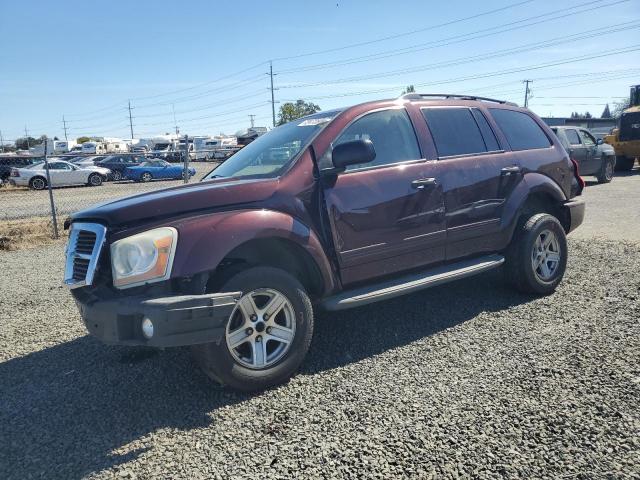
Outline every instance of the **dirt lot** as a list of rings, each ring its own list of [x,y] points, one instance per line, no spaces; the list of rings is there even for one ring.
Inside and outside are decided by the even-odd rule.
[[[551,297],[537,298],[517,294],[504,285],[499,271],[394,300],[341,313],[319,315],[314,343],[301,373],[286,385],[254,397],[232,393],[212,384],[193,365],[186,349],[155,351],[106,346],[87,336],[68,292],[60,286],[64,247],[57,245],[0,254],[0,478],[259,478],[324,477],[429,478],[638,478],[640,474],[640,241],[638,221],[640,176],[639,172],[587,190],[588,222],[570,238],[570,259],[567,274],[559,290]]]

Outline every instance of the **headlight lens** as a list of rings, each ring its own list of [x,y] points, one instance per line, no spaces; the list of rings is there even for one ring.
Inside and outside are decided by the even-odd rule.
[[[111,246],[111,261],[114,286],[121,288],[126,288],[159,281],[169,278],[177,241],[177,229],[170,227],[161,227],[116,241]]]

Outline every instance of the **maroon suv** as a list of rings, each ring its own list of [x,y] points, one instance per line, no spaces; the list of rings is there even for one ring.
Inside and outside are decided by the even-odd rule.
[[[210,377],[240,390],[257,390],[288,380],[304,359],[313,335],[313,307],[340,310],[390,298],[503,266],[510,283],[522,291],[545,295],[553,292],[563,277],[568,257],[566,235],[583,221],[585,205],[578,199],[584,183],[558,139],[536,115],[511,103],[469,96],[407,94],[399,99],[370,102],[340,110],[321,112],[278,127],[244,148],[197,183],[133,196],[82,211],[71,217],[65,276],[89,332],[107,343],[163,347],[191,345],[196,359]]]

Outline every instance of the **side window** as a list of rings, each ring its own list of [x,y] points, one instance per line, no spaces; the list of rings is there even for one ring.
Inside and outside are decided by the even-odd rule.
[[[469,108],[424,108],[422,111],[432,135],[439,157],[481,153],[486,152],[487,148],[478,124]]]
[[[544,148],[548,148],[551,144],[549,139],[541,128],[532,117],[525,113],[513,110],[499,109],[492,108],[490,110],[496,122],[505,135],[509,144],[513,150],[523,150]]]
[[[63,163],[58,162],[54,162],[49,164],[49,168],[53,170],[67,170],[69,169],[67,165]]]
[[[580,130],[580,134],[582,139],[582,141],[585,145],[589,147],[591,146],[595,146],[597,142],[596,141],[594,137],[588,132],[584,130]]]
[[[576,130],[572,129],[567,129],[565,131],[567,139],[568,140],[570,145],[580,145],[581,143],[580,138]]]
[[[338,139],[334,142],[333,146],[349,141],[361,139],[368,139],[372,141],[376,152],[376,157],[371,163],[352,165],[346,168],[350,170],[366,167],[392,164],[408,160],[416,160],[421,158],[416,136],[407,113],[404,109],[392,109],[367,114],[348,126]]]
[[[471,110],[484,138],[485,144],[487,148],[487,151],[497,151],[501,149],[498,143],[494,133],[484,115],[479,109],[473,108]]]

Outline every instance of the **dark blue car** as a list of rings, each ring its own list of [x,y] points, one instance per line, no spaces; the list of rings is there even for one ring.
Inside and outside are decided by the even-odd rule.
[[[132,180],[140,182],[148,182],[155,179],[182,179],[184,168],[181,164],[175,165],[162,160],[150,160],[135,166],[127,167],[124,173],[126,178]],[[189,177],[194,176],[196,172],[194,168],[189,168]]]

